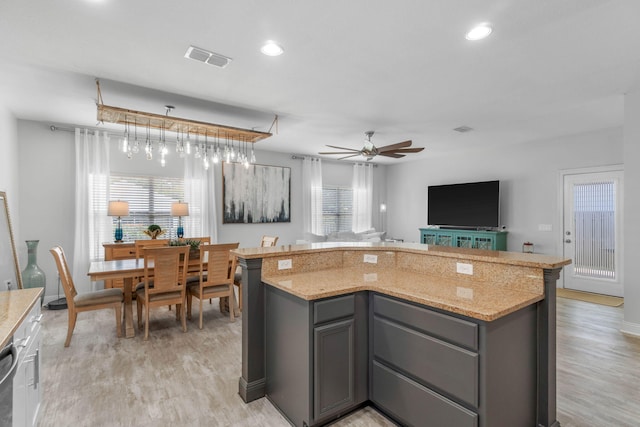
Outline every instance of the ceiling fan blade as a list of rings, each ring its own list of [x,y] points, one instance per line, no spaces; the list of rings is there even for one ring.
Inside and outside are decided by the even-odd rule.
[[[380,153],[377,155],[383,156],[395,158],[401,158],[406,156],[403,154],[399,154],[391,152],[382,152],[384,153]]]
[[[416,153],[420,152],[424,150],[424,147],[417,147],[415,148],[411,148],[399,149],[388,151],[386,152],[397,153]]]
[[[378,147],[377,149],[379,153],[394,150],[411,146],[412,142],[411,140],[407,140],[402,142],[385,146],[381,147]]]
[[[358,156],[361,154],[359,153],[355,153],[357,154],[353,154],[346,156],[338,158],[337,160],[341,160],[352,157]]]
[[[355,154],[354,152],[348,151],[344,151],[340,152],[319,152],[318,154],[322,155],[331,154]]]
[[[331,145],[327,145],[327,147],[329,147],[342,150],[348,150],[354,152],[359,152],[360,150],[353,149],[344,147],[335,146]]]

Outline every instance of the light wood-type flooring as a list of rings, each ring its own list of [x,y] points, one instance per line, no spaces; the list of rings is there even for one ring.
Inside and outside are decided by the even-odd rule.
[[[188,322],[188,332],[183,334],[173,312],[162,309],[153,310],[149,341],[143,341],[140,333],[133,339],[116,339],[114,313],[107,311],[81,313],[69,348],[63,348],[67,321],[67,310],[51,311],[44,309],[41,384],[44,392],[39,426],[285,426],[289,425],[266,398],[245,404],[238,395],[238,380],[241,370],[241,319],[231,324],[227,316],[220,315],[215,300],[213,305],[205,304],[205,328],[200,331],[194,321]],[[640,338],[625,336],[619,332],[623,308],[602,306],[584,302],[558,298],[558,418],[563,427],[640,426]],[[337,422],[332,426],[393,426],[391,422],[371,408],[364,408]]]

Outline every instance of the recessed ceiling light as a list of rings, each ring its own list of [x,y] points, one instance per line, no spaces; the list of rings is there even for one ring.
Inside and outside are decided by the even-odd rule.
[[[279,44],[274,41],[270,40],[268,40],[260,49],[263,54],[270,56],[277,56],[281,55],[284,51],[284,50]]]
[[[492,27],[485,23],[483,23],[473,28],[467,33],[465,37],[467,40],[474,41],[484,39],[492,33]]]

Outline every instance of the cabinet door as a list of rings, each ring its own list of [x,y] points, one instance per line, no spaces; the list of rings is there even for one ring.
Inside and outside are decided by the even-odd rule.
[[[435,245],[436,243],[437,238],[437,234],[433,233],[423,232],[422,235],[422,243],[426,244]]]
[[[465,248],[473,248],[474,246],[473,241],[473,237],[470,235],[457,235],[456,238],[456,245],[454,246]]]
[[[474,240],[474,246],[475,248],[482,249],[495,250],[495,239],[491,236],[483,236],[481,237],[475,237]]]
[[[437,236],[436,243],[434,244],[441,246],[453,246],[454,244],[454,238],[453,234],[449,233],[439,233]]]
[[[314,328],[314,420],[319,419],[337,412],[355,403],[354,389],[355,371],[354,332],[354,318],[332,323]]]

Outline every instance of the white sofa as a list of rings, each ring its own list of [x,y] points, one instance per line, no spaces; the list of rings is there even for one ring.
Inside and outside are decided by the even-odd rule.
[[[379,232],[374,229],[373,229],[357,233],[350,231],[331,233],[327,235],[319,235],[311,233],[305,233],[304,238],[296,241],[297,244],[302,244],[322,242],[357,242],[361,241],[366,242],[378,242],[385,241],[386,237],[386,232]]]

